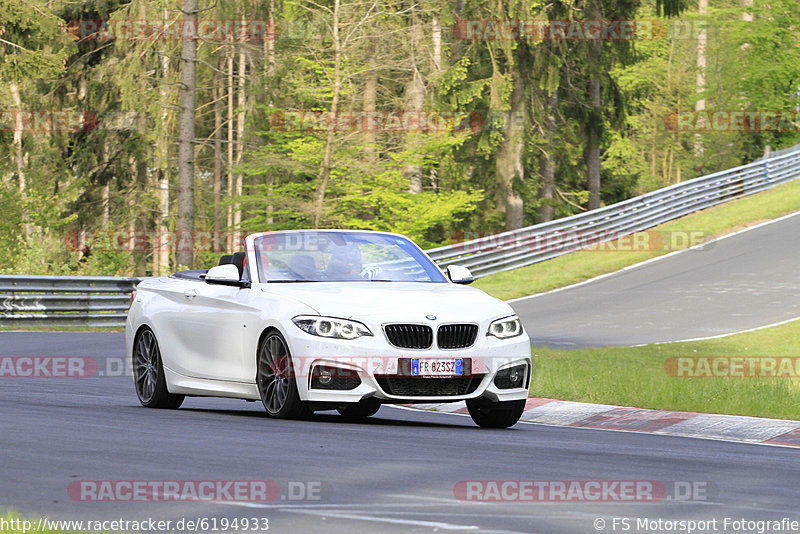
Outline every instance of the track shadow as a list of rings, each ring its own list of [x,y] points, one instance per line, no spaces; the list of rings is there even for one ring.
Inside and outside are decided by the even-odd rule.
[[[254,410],[243,410],[191,407],[193,408],[181,408],[175,412],[187,412],[199,414],[210,414],[223,415],[232,417],[262,420],[266,423],[279,421],[291,423],[292,422],[306,424],[327,424],[369,426],[432,428],[478,428],[465,418],[441,417],[441,422],[422,421],[388,417],[386,413],[364,418],[345,417],[331,411],[319,412],[301,420],[279,420],[270,418],[265,413]],[[382,412],[387,409],[383,407]]]

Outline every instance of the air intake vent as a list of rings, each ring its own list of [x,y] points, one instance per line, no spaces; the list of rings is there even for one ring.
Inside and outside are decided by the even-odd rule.
[[[426,325],[410,324],[391,324],[385,326],[384,330],[387,338],[391,344],[399,348],[420,349],[426,349],[431,347],[433,342],[433,333],[432,328]]]
[[[474,343],[478,333],[478,326],[471,324],[450,324],[440,326],[437,333],[437,343],[440,349],[457,349],[471,347]]]
[[[420,397],[457,396],[473,393],[481,383],[484,375],[474,375],[469,377],[423,378],[415,377],[379,376],[375,377],[379,385],[387,394],[397,396]]]

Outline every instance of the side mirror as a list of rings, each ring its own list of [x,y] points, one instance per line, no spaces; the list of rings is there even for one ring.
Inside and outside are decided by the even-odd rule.
[[[240,280],[238,268],[234,265],[230,264],[225,264],[213,267],[209,269],[205,277],[205,282],[209,284],[224,285],[242,288],[250,287],[250,281]]]
[[[469,269],[466,267],[458,265],[449,265],[447,268],[447,272],[448,276],[453,283],[460,284],[470,284],[475,280]]]

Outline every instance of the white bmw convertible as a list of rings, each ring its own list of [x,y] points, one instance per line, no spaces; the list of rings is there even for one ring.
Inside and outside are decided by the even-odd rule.
[[[270,417],[301,418],[319,410],[337,410],[346,417],[373,416],[382,405],[465,401],[470,415],[478,426],[500,428],[515,425],[524,410],[532,370],[530,340],[510,306],[468,285],[473,277],[465,267],[449,266],[445,273],[417,246],[403,235],[366,231],[306,230],[252,234],[245,239],[245,252],[222,257],[219,265],[207,270],[185,271],[141,282],[134,293],[126,325],[127,353],[131,359],[135,390],[142,405],[157,408],[179,408],[185,396],[217,396],[261,401]]]

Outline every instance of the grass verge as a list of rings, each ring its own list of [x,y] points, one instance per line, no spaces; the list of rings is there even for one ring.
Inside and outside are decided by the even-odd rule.
[[[617,347],[568,350],[556,350],[536,347],[532,350],[534,367],[531,394],[536,397],[657,409],[756,416],[800,420],[800,355],[796,341],[800,335],[800,320],[784,325],[710,340],[648,345],[640,347]],[[767,357],[774,361],[781,357],[794,358],[793,376],[759,377],[718,377],[728,372],[723,368],[714,373],[712,358]],[[676,368],[668,365],[674,358],[708,358],[713,378],[704,377],[684,378],[676,377]],[[747,372],[750,364],[744,363],[743,372]],[[699,365],[691,368],[699,370]]]
[[[525,296],[576,283],[690,246],[683,237],[694,231],[708,237],[720,237],[767,220],[773,219],[800,210],[800,180],[795,180],[766,191],[726,203],[655,227],[651,230],[665,237],[659,248],[657,240],[650,240],[654,245],[648,246],[643,250],[626,241],[597,246],[595,250],[581,250],[529,266],[484,277],[477,280],[474,286],[498,298],[505,300]]]

